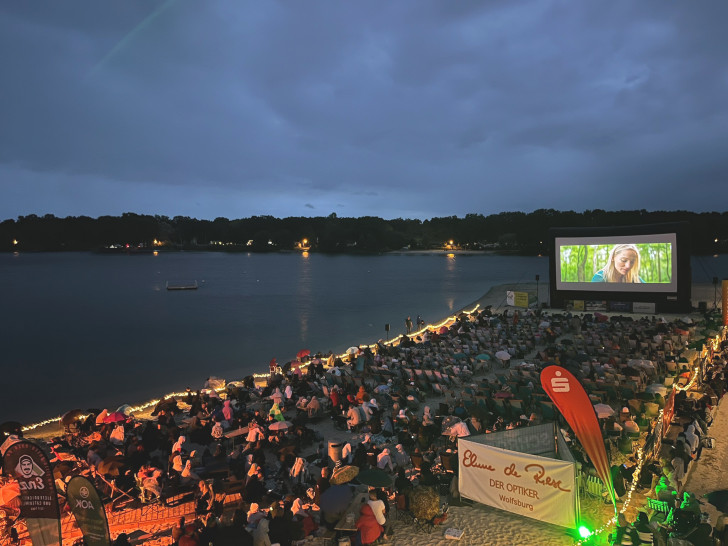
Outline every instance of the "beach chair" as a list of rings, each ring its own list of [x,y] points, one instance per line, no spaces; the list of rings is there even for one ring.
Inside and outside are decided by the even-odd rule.
[[[496,379],[501,383],[502,387],[506,385],[510,377],[510,374],[499,373],[497,372],[495,373]]]
[[[518,417],[523,414],[525,409],[523,400],[518,399],[509,399],[508,402],[509,407],[510,405],[512,417]]]
[[[652,510],[654,514],[656,512],[665,514],[669,514],[670,510],[670,507],[667,501],[662,501],[648,497],[646,497],[647,501],[647,506],[648,510]]]
[[[539,401],[539,407],[541,410],[543,420],[548,421],[552,421],[556,420],[556,415],[553,403],[545,401]]]
[[[628,386],[621,386],[620,389],[621,395],[623,399],[627,399],[627,400],[631,399],[635,397],[635,392],[633,388]]]
[[[421,470],[422,464],[424,460],[422,455],[420,454],[413,453],[410,455],[410,459],[413,466],[416,470]]]
[[[506,406],[503,399],[492,399],[494,404],[496,412],[499,416],[505,418],[509,416],[509,410]]]

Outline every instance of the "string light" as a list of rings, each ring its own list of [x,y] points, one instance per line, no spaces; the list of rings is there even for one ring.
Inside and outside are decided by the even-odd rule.
[[[628,508],[631,502],[633,494],[637,486],[645,460],[643,448],[639,447],[637,453],[638,461],[637,466],[633,474],[633,480],[622,507],[619,513],[624,513]],[[616,517],[612,517],[599,528],[586,537],[574,543],[580,545],[588,543],[592,538],[604,532],[616,523]],[[700,365],[693,367],[692,376],[687,384],[681,387],[673,383],[673,390],[677,392],[689,390],[695,383],[699,376]],[[661,409],[657,417],[658,422],[662,421],[664,410]],[[711,340],[715,348],[717,348],[718,337],[717,336]]]
[[[633,494],[639,482],[643,465],[644,465],[645,460],[643,447],[639,447],[637,453],[638,462],[633,474],[632,482],[630,488],[625,497],[622,507],[619,512],[622,513],[626,512],[631,502]],[[617,520],[616,516],[613,516],[600,527],[594,530],[589,536],[575,542],[576,545],[582,545],[587,543],[594,537],[603,533],[615,524]],[[662,409],[657,418],[658,420],[662,418]]]
[[[131,412],[141,412],[152,407],[157,405],[162,400],[172,397],[176,398],[186,396],[187,392],[166,394],[162,399],[154,400],[145,403],[131,408]],[[29,432],[38,428],[60,422],[62,417],[59,416],[33,424],[24,426],[20,429],[24,432]],[[448,326],[455,322],[457,316],[455,315],[446,318],[438,324],[428,325],[413,334],[416,335],[422,333],[429,329],[438,329],[444,326]],[[463,310],[460,314],[470,315],[476,312],[479,308],[481,304],[477,304],[470,310]],[[255,373],[251,375],[255,379],[269,378],[270,374]],[[384,343],[386,345],[392,345],[404,336],[400,335]],[[302,363],[300,367],[305,369],[311,364],[309,363]],[[226,387],[222,387],[214,389],[218,392],[224,391]],[[345,358],[348,353],[343,353],[337,358]],[[375,348],[377,344],[368,345],[369,348]]]

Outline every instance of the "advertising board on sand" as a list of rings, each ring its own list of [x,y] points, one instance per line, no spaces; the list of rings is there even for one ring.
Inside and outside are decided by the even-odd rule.
[[[458,443],[459,469],[459,488],[461,495],[487,505],[542,521],[570,528],[576,528],[578,495],[574,463],[499,448],[460,438]]]
[[[23,440],[12,444],[5,450],[3,458],[4,472],[18,481],[21,497],[20,517],[25,519],[29,535],[34,546],[57,546],[61,544],[61,535],[60,512],[52,470],[48,458],[38,446],[28,441]]]
[[[602,480],[609,493],[616,510],[616,497],[612,481],[609,462],[607,456],[601,429],[592,403],[584,389],[576,377],[567,370],[555,365],[551,365],[542,370],[541,375],[542,386],[554,404],[569,424],[595,468],[598,475]]]
[[[529,296],[528,292],[510,291],[506,291],[506,301],[507,305],[512,306],[527,308],[529,307]]]
[[[82,476],[75,476],[67,483],[67,493],[68,503],[78,526],[82,533],[85,546],[110,546],[110,538],[106,512],[95,487],[88,479]]]

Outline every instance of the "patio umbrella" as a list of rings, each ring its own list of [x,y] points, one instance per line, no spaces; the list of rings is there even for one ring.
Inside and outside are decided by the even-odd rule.
[[[115,423],[125,421],[128,417],[122,413],[117,411],[107,415],[103,420],[104,423]]]
[[[476,356],[477,361],[478,360],[491,360],[491,356],[490,355],[485,353],[482,353]]]
[[[328,514],[343,513],[348,507],[353,497],[353,493],[351,487],[347,485],[333,485],[322,493],[318,504],[322,511],[328,513]]]
[[[330,479],[330,483],[333,485],[339,485],[344,484],[351,481],[357,476],[359,472],[358,466],[348,465],[335,470],[334,471]]]
[[[65,426],[70,425],[78,420],[84,414],[83,410],[79,409],[74,409],[65,413],[61,418],[61,424]]]
[[[392,484],[392,478],[383,470],[375,468],[360,471],[356,478],[359,483],[374,487],[390,487]]]
[[[501,360],[510,360],[511,358],[511,354],[506,351],[499,351],[495,353],[495,357]]]
[[[119,469],[125,466],[125,461],[123,456],[118,455],[116,456],[112,456],[106,457],[103,461],[98,464],[97,468],[97,472],[103,475],[107,475],[115,477],[120,474]]]
[[[423,521],[429,521],[439,514],[440,500],[439,494],[432,488],[424,486],[417,486],[412,491],[410,495],[410,510],[415,517]]]
[[[292,423],[291,423],[287,421],[276,421],[268,427],[270,431],[275,431],[286,430],[292,426]]]
[[[646,392],[654,394],[654,393],[658,393],[662,395],[663,397],[667,395],[668,390],[669,389],[662,384],[656,383],[650,385],[646,387]]]
[[[67,476],[71,473],[75,465],[76,464],[72,462],[65,461],[54,465],[53,470],[53,474],[54,478],[63,480]]]
[[[614,409],[610,406],[606,404],[599,403],[594,405],[594,409],[598,418],[607,418],[611,416],[615,413]]]
[[[359,351],[359,347],[352,346],[346,350],[346,354],[350,354],[349,355],[353,354],[357,354]]]
[[[125,415],[128,416],[132,414],[132,406],[128,404],[125,404],[121,406],[115,411]]]
[[[310,355],[310,350],[306,349],[303,349],[299,351],[298,352],[296,355],[298,359],[301,359],[305,357]]]
[[[467,357],[468,356],[464,353],[458,352],[453,355],[455,359],[462,359]]]
[[[448,332],[448,328],[445,326],[439,327],[438,334],[444,334]]]
[[[724,489],[708,493],[706,497],[709,503],[715,506],[719,511],[724,512],[728,511],[728,490]]]

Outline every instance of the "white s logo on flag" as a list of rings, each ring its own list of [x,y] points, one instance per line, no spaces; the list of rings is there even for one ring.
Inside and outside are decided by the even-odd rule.
[[[554,375],[558,376],[551,379],[551,386],[554,392],[570,392],[570,386],[568,378],[560,377],[562,375],[560,371],[556,371]]]

